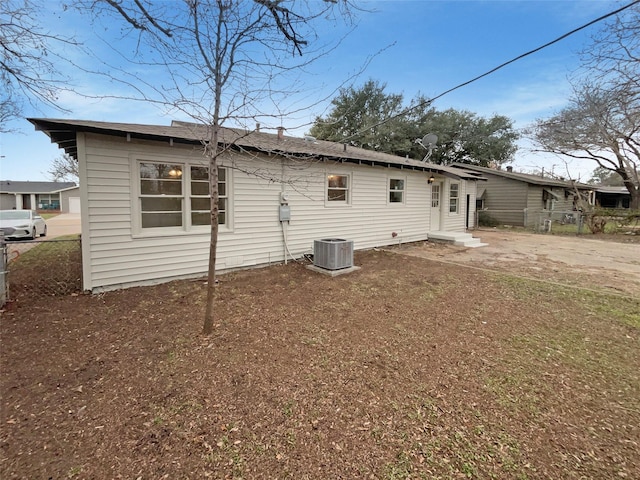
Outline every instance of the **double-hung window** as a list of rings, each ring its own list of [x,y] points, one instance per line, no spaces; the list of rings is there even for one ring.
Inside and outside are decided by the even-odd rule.
[[[138,164],[139,172],[139,193],[140,223],[142,229],[167,228],[190,230],[191,228],[210,224],[210,208],[209,175],[207,167],[179,164],[144,161]],[[227,224],[228,218],[228,176],[226,168],[218,167],[219,208],[218,223],[222,225]]]
[[[459,183],[450,183],[450,190],[449,201],[450,199],[449,208],[449,213],[459,213]]]
[[[169,163],[141,162],[139,166],[140,178],[140,200],[141,222],[142,228],[173,227],[183,227],[184,190],[182,177],[183,173],[183,166]]]
[[[405,183],[405,179],[395,179],[391,178],[393,179],[389,179],[389,203],[404,203]]]
[[[339,175],[329,174],[327,177],[327,202],[334,202],[349,203],[349,177],[346,175]]]

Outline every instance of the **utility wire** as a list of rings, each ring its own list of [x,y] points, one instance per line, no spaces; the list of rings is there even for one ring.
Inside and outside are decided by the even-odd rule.
[[[418,108],[429,105],[439,98],[460,88],[466,86],[503,68],[519,60],[546,48],[592,25],[617,14],[639,3],[640,0],[635,0],[630,3],[616,10],[595,19],[545,44],[509,60],[486,72],[460,84],[441,93],[436,96],[415,105],[402,111],[397,114],[367,127],[353,134],[343,138],[342,141],[348,140],[361,134],[373,128],[377,127],[397,118],[407,114]]]

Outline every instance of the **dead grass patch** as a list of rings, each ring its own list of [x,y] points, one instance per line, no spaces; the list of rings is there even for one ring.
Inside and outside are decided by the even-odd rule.
[[[634,478],[640,470],[640,378],[638,301],[567,289],[386,252],[368,251],[355,255],[361,271],[334,279],[318,275],[297,264],[231,274],[220,278],[216,332],[210,337],[200,336],[205,289],[201,281],[186,281],[91,296],[38,299],[17,302],[2,316],[0,477],[5,478],[206,478],[317,479],[336,478],[423,479],[446,478]]]

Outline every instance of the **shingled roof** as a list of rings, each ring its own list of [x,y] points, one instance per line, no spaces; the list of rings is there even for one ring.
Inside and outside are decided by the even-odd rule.
[[[438,173],[449,177],[478,180],[478,174],[461,169],[423,162],[334,142],[318,140],[309,137],[303,138],[223,127],[220,131],[219,142],[238,149],[291,156],[301,159],[326,160],[354,163],[376,165]],[[174,143],[200,145],[203,139],[209,138],[207,126],[184,122],[174,122],[169,126],[75,120],[29,118],[36,129],[44,132],[68,154],[77,157],[77,132],[86,132],[121,137],[128,139],[134,138]]]
[[[570,180],[564,180],[553,178],[545,177],[538,175],[515,172],[511,172],[506,170],[499,170],[494,168],[490,168],[458,163],[454,163],[451,167],[464,169],[468,172],[477,172],[478,175],[485,175],[489,174],[499,176],[516,180],[536,185],[547,186],[565,187],[565,188],[574,186]],[[576,183],[579,188],[593,188],[592,186],[580,183]]]
[[[0,193],[23,194],[55,193],[60,191],[77,187],[76,183],[72,182],[53,182],[31,181],[22,181],[2,180],[0,183]]]

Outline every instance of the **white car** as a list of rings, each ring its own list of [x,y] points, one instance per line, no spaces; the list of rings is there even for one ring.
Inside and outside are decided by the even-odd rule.
[[[29,238],[34,239],[38,236],[46,236],[47,230],[47,226],[45,221],[35,210],[0,210],[0,228],[4,233],[5,239],[14,239]]]

